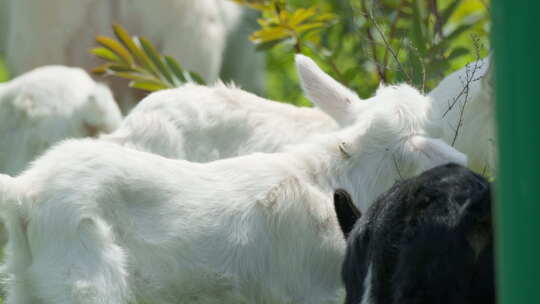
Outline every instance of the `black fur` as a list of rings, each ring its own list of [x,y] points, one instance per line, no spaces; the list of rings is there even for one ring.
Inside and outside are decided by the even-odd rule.
[[[340,227],[343,232],[345,237],[347,237],[357,221],[361,216],[361,212],[357,209],[352,200],[348,192],[342,189],[339,189],[334,192],[334,205],[336,212],[337,217]]]
[[[380,196],[373,205],[355,226],[348,239],[348,246],[342,272],[342,276],[347,291],[346,304],[360,304],[365,293],[369,294],[369,304],[495,304],[492,230],[491,225],[491,196],[489,183],[482,177],[461,166],[449,164],[431,169],[418,176],[399,183]],[[368,285],[365,281],[371,267],[371,279]],[[370,290],[364,290],[366,286],[370,286]]]

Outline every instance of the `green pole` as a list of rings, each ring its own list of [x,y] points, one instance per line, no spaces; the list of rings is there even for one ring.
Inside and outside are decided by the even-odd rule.
[[[499,304],[540,304],[540,142],[540,57],[540,1],[528,0],[492,0],[492,14],[493,22],[492,41],[495,59],[495,87],[498,125],[499,165],[497,195],[495,210],[495,222],[497,246],[497,276]]]

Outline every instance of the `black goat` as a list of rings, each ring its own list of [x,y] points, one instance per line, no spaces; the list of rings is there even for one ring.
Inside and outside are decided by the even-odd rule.
[[[489,183],[482,177],[459,165],[449,164],[431,169],[416,177],[398,183],[377,199],[367,212],[355,225],[348,238],[348,248],[342,271],[342,276],[347,292],[345,304],[495,304],[493,245],[491,221],[491,195]],[[336,191],[334,198],[338,219],[346,236],[351,226],[351,218],[342,213],[352,214],[353,210],[347,210],[346,206],[353,206],[346,194]]]

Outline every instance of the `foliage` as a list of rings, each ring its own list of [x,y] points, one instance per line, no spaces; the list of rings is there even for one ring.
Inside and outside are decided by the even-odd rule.
[[[113,30],[117,40],[109,37],[99,36],[95,39],[101,46],[91,50],[91,53],[107,62],[93,69],[93,73],[111,75],[130,80],[131,87],[147,91],[154,91],[163,89],[176,87],[187,82],[193,82],[204,84],[204,80],[199,76],[192,72],[184,70],[174,58],[160,54],[149,40],[143,37],[132,37],[124,28],[119,25],[113,25]]]
[[[487,0],[361,0],[357,1],[339,0],[230,0],[261,12],[260,30],[253,32],[250,38],[256,45],[258,50],[267,52],[267,97],[307,106],[307,101],[302,95],[293,62],[294,53],[301,52],[313,58],[332,76],[364,97],[371,96],[380,83],[390,83],[407,82],[424,91],[429,91],[447,74],[480,57],[485,56],[488,51],[481,46],[488,46],[489,12]],[[131,80],[130,86],[150,91],[177,86],[187,81],[203,82],[196,74],[185,71],[171,57],[160,55],[147,38],[131,37],[121,26],[115,25],[114,30],[117,39],[100,36],[96,38],[101,47],[91,50],[95,55],[108,61],[93,71]]]
[[[5,62],[1,57],[0,59],[0,82],[4,82],[9,80],[10,79],[10,75]]]
[[[253,33],[250,38],[254,43],[258,44],[258,49],[262,50],[270,48],[278,44],[286,41],[293,44],[297,52],[301,52],[302,46],[302,37],[307,34],[315,30],[327,27],[335,20],[335,15],[330,13],[319,13],[316,7],[303,8],[299,8],[295,10],[288,10],[284,0],[264,0],[260,1],[246,0],[232,0],[235,2],[258,10],[262,12],[264,18],[258,20],[261,29]]]
[[[363,0],[357,1],[337,0],[333,1],[321,0],[290,0],[286,2],[279,0],[232,0],[247,6],[260,5],[256,8],[262,11],[261,30],[267,29],[275,18],[273,5],[279,5],[281,11],[286,11],[288,15],[294,16],[297,11],[318,10],[325,16],[340,16],[336,20],[298,37],[291,35],[286,39],[273,40],[271,45],[263,45],[267,42],[252,36],[254,42],[271,48],[268,53],[268,94],[271,99],[289,100],[297,104],[306,104],[299,91],[293,63],[293,53],[299,51],[316,59],[320,65],[334,77],[357,92],[364,97],[370,96],[381,82],[388,83],[407,82],[425,91],[430,90],[447,74],[476,59],[478,51],[482,57],[488,52],[481,45],[488,46],[489,11],[487,3],[481,0]]]

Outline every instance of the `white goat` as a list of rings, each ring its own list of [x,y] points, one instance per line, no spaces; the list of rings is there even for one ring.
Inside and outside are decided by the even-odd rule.
[[[490,66],[489,57],[469,64],[465,67],[449,75],[433,90],[428,95],[433,103],[430,115],[434,121],[442,127],[442,134],[435,129],[428,131],[430,136],[439,137],[468,156],[469,166],[479,173],[488,172],[494,173],[496,153],[494,116],[494,107],[492,99],[492,89],[491,76],[488,71]],[[307,94],[318,108],[332,116],[342,127],[363,119],[361,114],[365,107],[364,102],[355,102],[356,96],[351,93],[349,98],[344,98],[346,94],[344,88],[339,89],[341,94],[335,93],[340,85],[322,72],[313,67],[314,63],[306,58],[300,58],[298,69],[302,83]],[[322,77],[326,77],[325,82],[332,85],[322,86]],[[317,92],[311,97],[312,92]]]
[[[363,101],[354,93],[327,75],[311,59],[298,54],[296,60],[298,72],[305,92],[318,108],[301,108],[264,99],[236,88],[219,85],[209,87],[186,85],[180,88],[154,93],[143,100],[126,118],[120,128],[106,139],[145,151],[156,153],[168,157],[203,162],[257,152],[279,152],[285,145],[305,141],[308,137],[333,131],[364,119],[362,113],[373,102],[379,102],[385,99],[403,98],[403,94],[417,94],[416,90],[403,85],[397,91],[383,88],[372,98]],[[494,150],[489,142],[473,139],[492,138],[493,130],[493,116],[490,99],[490,86],[485,80],[475,81],[484,74],[488,64],[479,61],[474,82],[470,81],[468,95],[461,127],[455,144],[458,149],[475,159],[471,166],[478,171],[486,165],[486,154]],[[434,105],[429,114],[443,128],[427,130],[430,136],[441,137],[449,144],[453,143],[454,125],[459,119],[465,94],[458,95],[463,89],[467,69],[465,68],[447,77],[429,95]],[[453,97],[458,97],[456,105],[444,116]]]
[[[230,0],[173,0],[163,1],[129,0],[102,1],[84,0],[79,1],[61,0],[36,1],[32,0],[0,0],[7,3],[9,23],[6,41],[6,60],[11,71],[17,75],[43,65],[58,64],[83,67],[87,69],[98,65],[101,61],[87,52],[96,45],[95,40],[96,35],[112,35],[111,23],[119,23],[135,35],[145,36],[155,43],[161,52],[172,56],[179,60],[184,68],[198,73],[209,83],[218,79],[227,42],[228,34],[235,31],[242,31],[245,42],[235,45],[239,48],[236,53],[243,57],[234,58],[232,51],[230,61],[248,61],[251,65],[250,75],[255,76],[240,84],[248,88],[261,90],[258,74],[262,74],[264,58],[260,55],[256,56],[254,48],[247,39],[249,31],[238,26],[244,17],[244,9]],[[128,108],[127,102],[135,102],[132,90],[127,87],[126,83],[105,79],[113,88],[117,98]],[[239,73],[247,72],[240,69]],[[235,79],[235,75],[229,75]],[[243,62],[238,65],[247,64]]]
[[[131,111],[117,131],[103,138],[138,149],[159,154],[163,156],[199,162],[204,162],[258,152],[274,152],[282,150],[285,145],[303,142],[309,137],[337,130],[339,126],[335,119],[317,108],[298,107],[265,99],[239,89],[221,84],[210,87],[189,84],[178,88],[154,93],[145,98]],[[320,108],[333,115],[341,121],[353,122],[352,117],[361,116],[359,112],[371,103],[362,101],[358,96],[323,72],[311,59],[298,54],[296,58],[298,71],[303,78],[305,91]],[[377,100],[403,98],[405,93],[408,97],[415,98],[419,92],[407,86],[401,86],[396,90],[384,90],[372,99]],[[347,118],[339,116],[343,107],[353,104],[357,114]]]
[[[103,132],[111,132],[121,123],[121,115],[109,89],[105,86],[95,82],[82,69],[59,66],[47,66],[36,69],[6,83],[0,84],[0,171],[12,175],[18,174],[35,158],[53,144],[66,138],[93,136]]]
[[[492,96],[492,77],[489,57],[472,63],[448,76],[434,89],[429,93],[429,97],[433,99],[435,109],[443,127],[443,138],[447,143],[451,144],[459,150],[468,155],[469,167],[479,173],[495,174],[496,150],[495,116],[494,112],[495,108]]]
[[[0,212],[6,220],[10,236],[5,271],[9,275],[7,304],[40,303],[147,303],[337,303],[341,285],[339,277],[345,243],[335,216],[332,198],[334,189],[341,188],[351,193],[353,200],[362,210],[397,179],[414,175],[433,166],[448,162],[466,163],[466,157],[440,140],[426,137],[426,130],[430,124],[428,113],[431,104],[427,98],[404,87],[389,87],[380,92],[403,97],[369,104],[361,121],[345,129],[313,139],[308,143],[291,146],[283,153],[267,154],[260,153],[203,164],[170,159],[100,140],[87,139],[67,141],[50,150],[16,179],[0,174]]]
[[[327,115],[317,109],[296,106],[270,101],[239,89],[219,84],[213,87],[208,87],[189,84],[180,88],[156,92],[141,101],[124,120],[117,131],[102,138],[140,150],[159,154],[163,156],[198,162],[204,162],[257,152],[272,152],[281,150],[287,144],[304,142],[306,137],[331,131],[338,128],[336,122]]]

